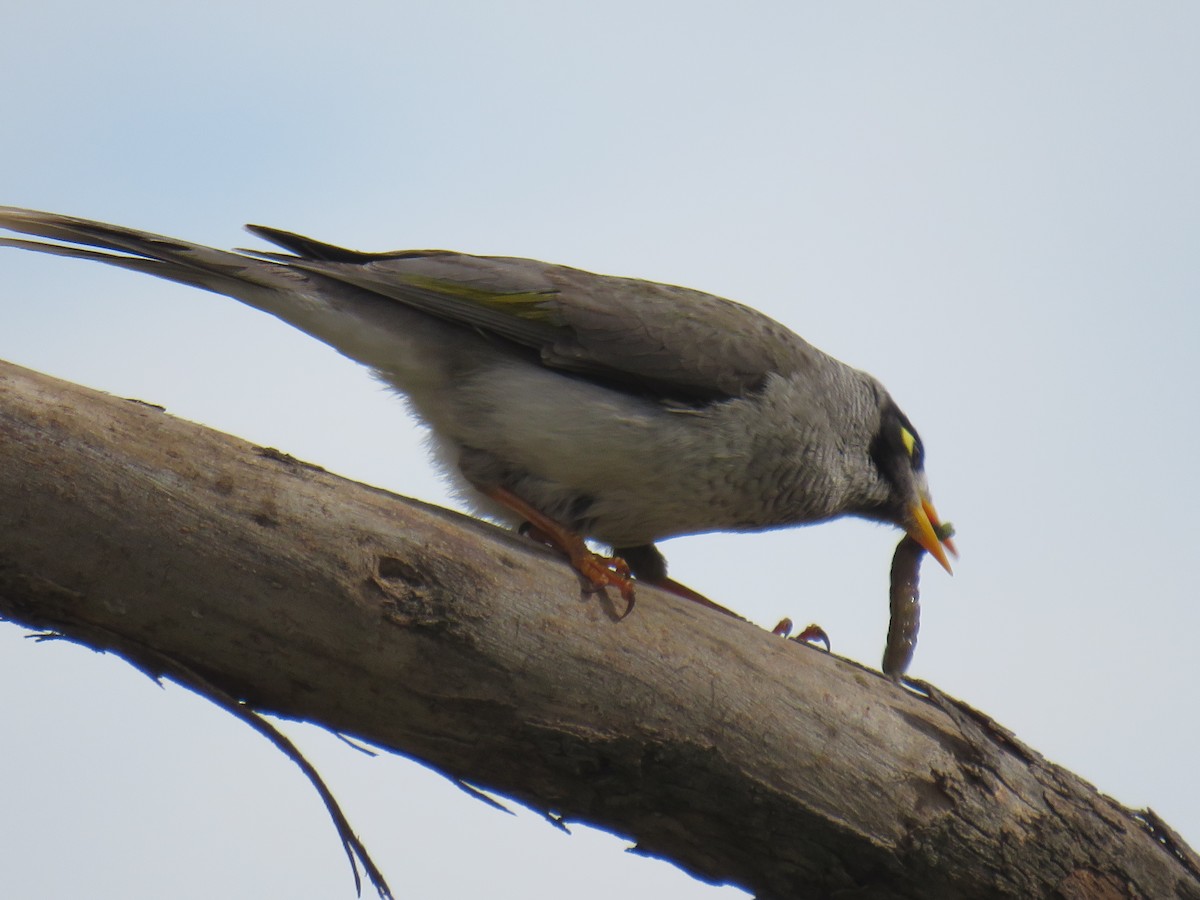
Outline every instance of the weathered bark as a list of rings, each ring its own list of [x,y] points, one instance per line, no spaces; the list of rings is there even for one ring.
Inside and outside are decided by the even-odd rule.
[[[169,657],[258,709],[317,723],[427,761],[445,773],[570,820],[588,822],[632,838],[643,853],[669,858],[702,879],[740,885],[763,897],[1200,897],[1200,861],[1153,814],[1128,811],[982,717],[936,693],[932,702],[867,670],[646,587],[626,620],[602,597],[582,596],[577,577],[553,556],[482,523],[391,495],[170,416],[152,406],[109,397],[0,362],[0,614],[28,628],[51,629],[154,670],[154,653]]]

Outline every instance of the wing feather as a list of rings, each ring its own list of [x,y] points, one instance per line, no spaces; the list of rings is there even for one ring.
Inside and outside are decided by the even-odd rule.
[[[304,255],[295,258],[273,253],[271,258],[396,300],[436,316],[491,333],[536,350],[545,365],[600,379],[637,384],[678,397],[704,400],[739,396],[758,388],[771,373],[787,375],[828,362],[828,357],[781,324],[744,305],[692,289],[635,279],[612,277],[526,259],[476,256],[443,251],[409,251],[364,255],[288,235],[278,243]],[[271,230],[255,228],[256,232],[276,241]]]

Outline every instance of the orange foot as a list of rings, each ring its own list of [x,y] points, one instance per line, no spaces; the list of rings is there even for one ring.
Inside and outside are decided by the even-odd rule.
[[[790,639],[801,643],[814,644],[818,642],[823,643],[827,653],[831,648],[829,637],[822,627],[816,624],[811,624]]]
[[[802,643],[811,644],[819,642],[824,644],[826,652],[830,651],[831,647],[829,638],[823,628],[816,624],[811,624],[789,639]],[[788,638],[793,628],[792,619],[784,617],[772,630],[772,634]]]
[[[521,516],[529,525],[537,537],[562,552],[586,583],[588,592],[598,592],[607,587],[615,587],[626,604],[626,610],[620,615],[622,619],[632,611],[635,603],[634,586],[629,567],[621,557],[604,557],[590,550],[580,535],[566,528],[533,507],[504,487],[494,487],[482,491],[487,496]]]

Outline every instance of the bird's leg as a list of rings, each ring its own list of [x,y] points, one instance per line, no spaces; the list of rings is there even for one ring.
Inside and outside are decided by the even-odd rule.
[[[614,554],[626,561],[638,581],[651,584],[705,607],[746,622],[743,617],[667,576],[665,558],[653,543],[640,546],[623,548],[614,548]]]
[[[735,612],[721,605],[690,588],[666,576],[656,580],[638,579],[644,580],[660,588],[705,607],[742,621],[749,621]]]
[[[635,602],[633,582],[628,564],[618,556],[607,558],[590,551],[582,537],[539,511],[509,490],[498,486],[481,490],[485,495],[521,516],[539,537],[566,555],[571,565],[584,579],[594,592],[610,586],[615,587],[627,605],[623,618],[632,610]]]

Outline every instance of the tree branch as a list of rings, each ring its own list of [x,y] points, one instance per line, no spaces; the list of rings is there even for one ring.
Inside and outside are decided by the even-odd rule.
[[[644,586],[635,613],[626,619],[603,597],[583,596],[575,574],[551,555],[486,524],[339,478],[279,453],[171,417],[153,406],[113,398],[0,362],[0,615],[29,628],[53,630],[159,672],[136,648],[147,647],[256,710],[309,721],[427,762],[453,779],[512,797],[557,819],[590,823],[634,839],[638,852],[670,859],[703,880],[737,884],[763,897],[1200,897],[1200,859],[1152,813],[1129,811],[1025,746],[988,718],[932,690],[924,698],[860,667]]]

